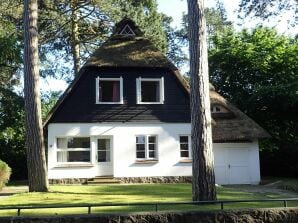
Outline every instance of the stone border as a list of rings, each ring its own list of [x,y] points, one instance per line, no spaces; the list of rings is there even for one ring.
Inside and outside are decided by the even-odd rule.
[[[192,177],[190,176],[171,176],[167,177],[124,177],[114,178],[115,180],[119,180],[121,184],[122,183],[132,183],[130,184],[137,183],[191,183],[192,181]],[[65,178],[61,179],[49,179],[49,183],[52,184],[87,184],[88,178]]]
[[[190,176],[170,176],[166,177],[128,177],[114,178],[122,183],[191,183],[192,181],[192,177]]]
[[[143,213],[104,214],[90,215],[75,215],[35,217],[0,217],[0,223],[100,223],[153,223],[241,223],[298,223],[298,208],[273,208],[271,209],[254,209],[238,210],[216,211],[179,212]]]

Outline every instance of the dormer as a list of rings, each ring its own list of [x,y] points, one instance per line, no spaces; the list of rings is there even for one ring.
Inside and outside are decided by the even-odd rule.
[[[218,118],[231,118],[235,117],[234,113],[229,110],[229,109],[222,105],[218,103],[212,103],[210,108],[212,117],[213,118],[217,119]]]

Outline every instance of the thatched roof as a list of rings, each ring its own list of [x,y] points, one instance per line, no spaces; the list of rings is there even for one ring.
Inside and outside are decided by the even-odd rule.
[[[187,82],[181,75],[176,67],[147,39],[142,36],[142,33],[136,25],[129,19],[124,19],[118,23],[111,38],[98,49],[97,49],[82,68],[78,75],[60,99],[48,117],[45,125],[47,125],[55,111],[67,96],[79,80],[82,75],[84,75],[84,70],[90,66],[101,67],[125,67],[148,68],[158,68],[169,69],[177,78],[187,92],[189,92],[189,87]],[[212,85],[210,85],[210,94],[211,104],[217,104],[223,106],[228,113],[217,116],[213,115],[213,140],[217,142],[228,141],[243,141],[270,137],[268,133],[263,129],[259,125],[217,93]],[[129,36],[121,35],[119,34],[126,24],[129,24],[133,31],[137,35]]]
[[[89,58],[84,66],[111,67],[141,67],[158,68],[162,68],[177,69],[157,48],[153,46],[151,42],[147,39],[143,37],[125,36],[115,36],[110,39],[106,42],[98,49],[94,52],[92,56]]]
[[[229,111],[226,116],[220,117],[214,117],[214,121],[212,130],[213,140],[221,142],[224,141],[243,141],[271,137],[268,133],[254,121],[236,107],[229,102],[214,90],[210,90],[210,96],[211,104],[221,105]]]

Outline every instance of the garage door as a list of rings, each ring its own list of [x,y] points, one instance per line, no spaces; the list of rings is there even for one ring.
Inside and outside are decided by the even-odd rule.
[[[215,173],[216,183],[221,184],[250,184],[249,167],[248,160],[249,154],[247,148],[214,148]]]

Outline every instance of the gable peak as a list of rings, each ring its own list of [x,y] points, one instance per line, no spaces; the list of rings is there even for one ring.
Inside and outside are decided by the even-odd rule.
[[[128,18],[125,18],[123,19],[115,25],[115,29],[113,35],[122,36],[143,36],[143,33],[138,27],[133,20],[132,20]]]

